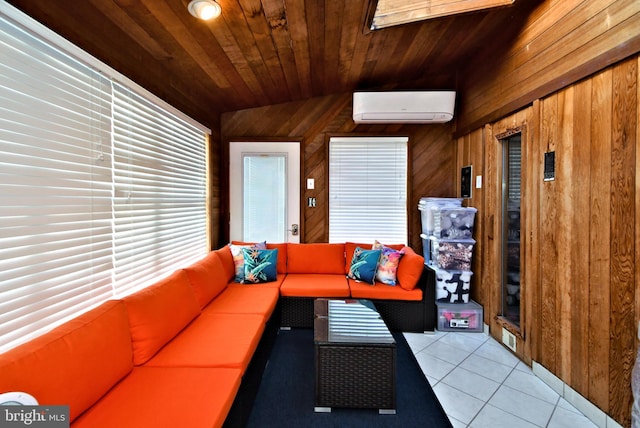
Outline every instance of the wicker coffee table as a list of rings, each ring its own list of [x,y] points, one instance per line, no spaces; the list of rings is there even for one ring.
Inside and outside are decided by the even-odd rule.
[[[315,412],[330,412],[332,407],[367,408],[377,408],[380,414],[396,414],[396,345],[395,340],[373,305],[367,301],[350,300],[316,299],[314,303],[314,333],[316,374],[315,397]]]

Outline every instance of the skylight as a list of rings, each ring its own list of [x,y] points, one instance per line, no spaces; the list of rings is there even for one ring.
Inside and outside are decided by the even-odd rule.
[[[496,7],[512,5],[516,0],[378,0],[376,9],[372,21],[370,29],[375,30],[398,25],[439,17],[487,9]]]

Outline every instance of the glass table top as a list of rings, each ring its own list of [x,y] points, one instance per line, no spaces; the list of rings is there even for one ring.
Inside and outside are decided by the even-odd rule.
[[[395,340],[371,301],[363,300],[316,299],[314,306],[314,339],[316,343],[394,344]]]

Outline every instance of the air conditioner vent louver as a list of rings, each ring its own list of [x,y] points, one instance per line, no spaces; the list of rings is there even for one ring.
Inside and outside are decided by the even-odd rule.
[[[450,121],[453,117],[455,101],[455,91],[392,91],[390,92],[356,92],[353,96],[353,120],[357,123],[444,123]]]

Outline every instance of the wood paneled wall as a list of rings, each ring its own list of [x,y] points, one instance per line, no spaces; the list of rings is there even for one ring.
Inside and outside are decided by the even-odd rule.
[[[540,2],[508,49],[498,52],[487,46],[482,60],[469,64],[461,73],[457,114],[457,168],[472,163],[475,175],[483,175],[484,189],[475,189],[469,204],[480,209],[477,226],[472,297],[483,304],[492,335],[500,339],[502,324],[498,318],[500,303],[497,286],[500,282],[500,148],[495,136],[520,125],[523,130],[523,169],[522,244],[523,320],[517,341],[518,354],[526,363],[534,359],[623,425],[630,426],[630,376],[635,357],[637,321],[640,317],[640,276],[636,267],[640,261],[640,167],[638,95],[638,54],[640,47],[640,2],[633,0],[554,0]],[[543,182],[543,156],[546,151],[556,151],[556,181]]]
[[[490,325],[492,335],[500,341],[502,324],[497,317],[500,311],[500,200],[501,166],[500,144],[495,136],[520,125],[523,129],[522,208],[522,258],[523,316],[518,343],[518,355],[525,361],[535,360],[624,426],[630,426],[631,387],[631,369],[635,361],[637,322],[640,318],[640,200],[640,120],[639,97],[640,85],[639,60],[637,56],[608,68],[590,77],[534,102],[532,106],[457,139],[457,166],[473,163],[475,175],[484,175],[484,189],[476,189],[470,204],[480,210],[475,255],[472,297],[484,305],[486,323]],[[554,181],[543,182],[543,154],[555,150],[556,176]]]
[[[221,179],[228,175],[228,142],[236,140],[265,141],[281,138],[301,140],[303,146],[302,155],[301,200],[306,201],[308,197],[316,197],[316,208],[302,207],[301,238],[303,242],[328,242],[328,137],[338,135],[408,135],[410,144],[410,187],[408,191],[409,232],[408,243],[420,253],[422,246],[420,236],[420,215],[416,205],[422,196],[450,196],[454,195],[455,157],[455,147],[451,138],[452,128],[450,124],[434,125],[356,125],[352,119],[352,94],[344,94],[315,98],[305,101],[288,103],[222,114],[222,122]],[[315,189],[307,191],[303,185],[305,178],[315,178]],[[223,190],[229,187],[222,183],[223,200],[228,199]],[[222,234],[219,244],[223,244],[228,237]],[[221,218],[228,218],[228,208]]]
[[[543,2],[529,15],[520,32],[507,49],[496,50],[491,44],[486,44],[483,55],[477,55],[477,59],[458,72],[461,77],[459,89],[461,96],[457,111],[459,132],[468,132],[520,109],[534,100],[545,96],[640,51],[640,3],[636,0],[548,0]]]
[[[218,248],[222,234],[221,207],[221,198],[220,145],[221,138],[220,131],[220,118],[217,114],[211,121],[213,124],[207,146],[208,162],[207,166],[208,170],[208,185],[209,187],[207,205],[208,230],[209,236],[209,244],[211,249]]]

